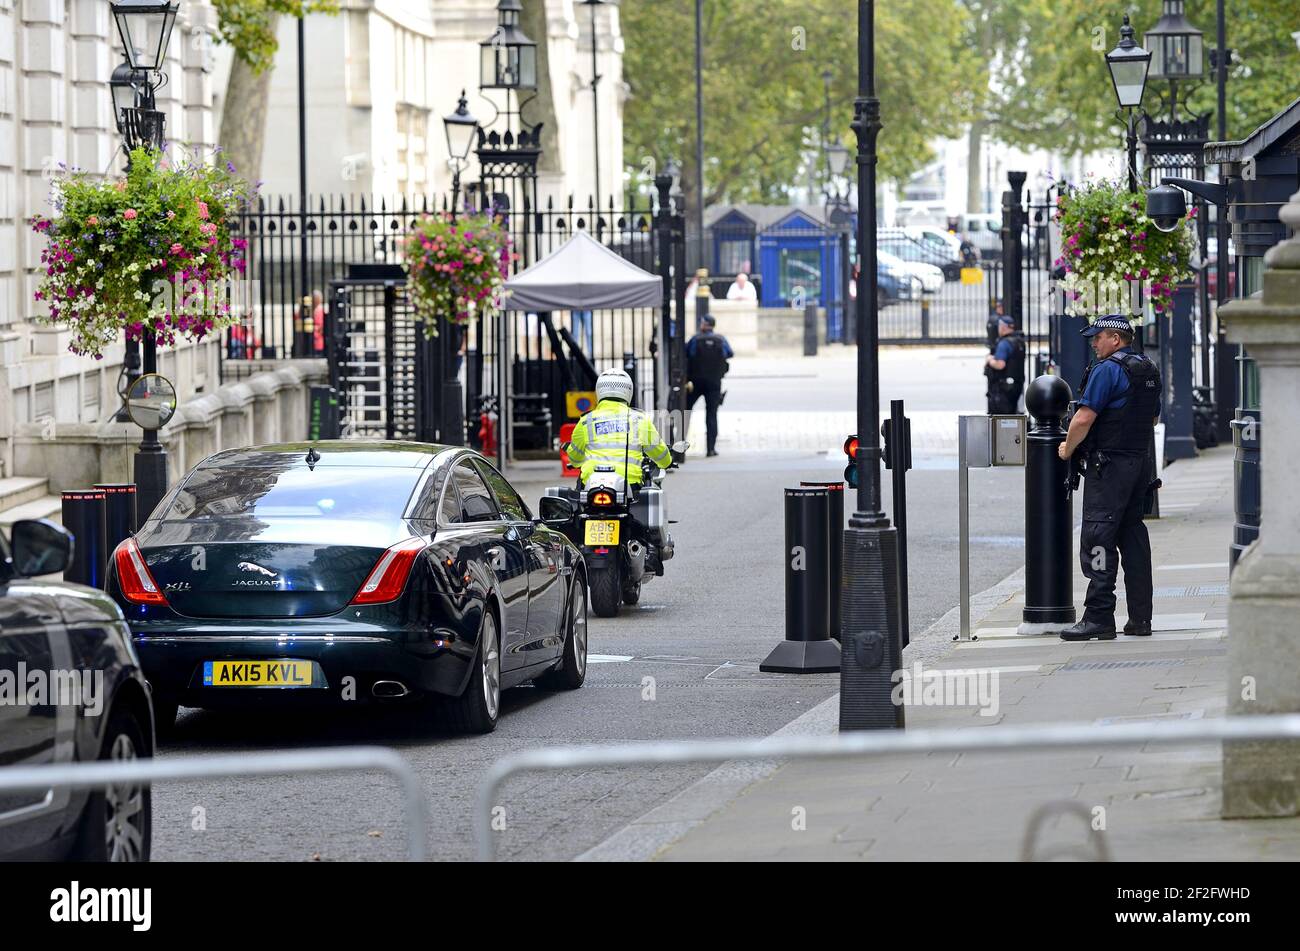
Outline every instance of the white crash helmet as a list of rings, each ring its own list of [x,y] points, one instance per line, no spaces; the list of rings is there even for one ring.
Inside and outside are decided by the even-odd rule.
[[[629,375],[621,368],[610,368],[601,373],[596,383],[595,389],[597,400],[616,399],[630,405],[632,401],[634,390],[633,382]]]

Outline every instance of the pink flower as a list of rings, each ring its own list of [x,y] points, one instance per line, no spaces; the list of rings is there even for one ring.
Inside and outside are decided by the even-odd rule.
[[[172,221],[175,217],[175,212],[169,210],[166,214],[167,221]]]
[[[184,251],[183,246],[179,243],[173,243],[169,250],[172,255],[179,255]]]
[[[137,216],[137,211],[132,208],[127,208],[123,213],[123,217],[128,220],[134,220]]]
[[[86,224],[89,226],[97,226],[99,222],[97,216],[91,215],[86,220]]]
[[[209,212],[208,205],[202,201],[196,201],[200,219],[209,219]]]

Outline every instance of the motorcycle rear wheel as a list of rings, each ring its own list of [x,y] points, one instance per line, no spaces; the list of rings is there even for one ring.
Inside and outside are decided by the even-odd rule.
[[[617,617],[622,601],[622,593],[618,570],[609,568],[590,570],[590,601],[592,610],[600,617]]]

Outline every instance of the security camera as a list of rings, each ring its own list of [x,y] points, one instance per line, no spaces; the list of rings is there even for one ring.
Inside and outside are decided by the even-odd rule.
[[[1170,185],[1160,185],[1148,191],[1146,201],[1146,214],[1153,222],[1158,230],[1165,232],[1172,232],[1181,224],[1187,213],[1185,196],[1180,188]]]

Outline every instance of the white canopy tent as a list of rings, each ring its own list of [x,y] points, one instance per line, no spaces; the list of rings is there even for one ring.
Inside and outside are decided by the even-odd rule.
[[[664,297],[661,278],[631,263],[583,231],[576,231],[570,239],[553,252],[507,281],[505,306],[507,310],[539,312],[654,307],[660,306]]]

